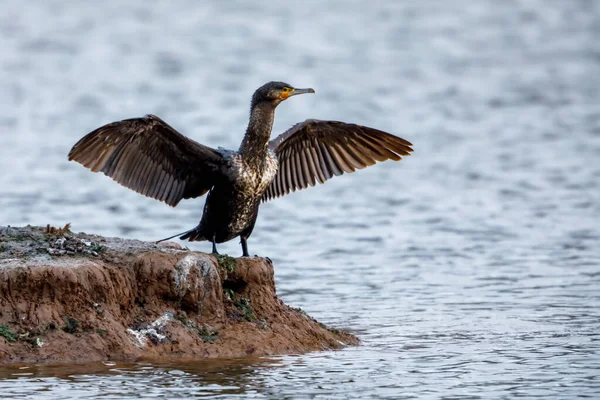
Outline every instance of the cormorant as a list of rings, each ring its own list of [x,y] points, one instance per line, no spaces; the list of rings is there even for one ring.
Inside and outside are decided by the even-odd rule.
[[[249,122],[245,135],[238,150],[214,149],[198,143],[184,136],[158,117],[153,115],[110,123],[89,133],[74,145],[68,156],[94,172],[100,171],[122,185],[174,207],[183,199],[200,197],[208,192],[201,221],[195,228],[168,238],[179,236],[190,241],[212,241],[213,254],[217,252],[216,245],[240,236],[244,256],[248,256],[247,241],[254,228],[260,203],[325,181],[334,176],[352,172],[388,159],[397,161],[412,151],[410,142],[385,132],[363,126],[341,122],[309,119],[295,125],[275,139],[270,140],[275,108],[283,101],[293,96],[308,93],[315,93],[313,89],[297,89],[284,82],[269,82],[256,90],[252,98]]]

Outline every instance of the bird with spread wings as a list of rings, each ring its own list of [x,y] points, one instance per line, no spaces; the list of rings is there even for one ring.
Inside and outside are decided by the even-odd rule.
[[[110,123],[91,132],[76,143],[67,156],[95,172],[102,172],[125,187],[174,207],[183,199],[195,198],[208,194],[201,221],[195,228],[177,235],[190,241],[211,240],[215,254],[217,244],[240,236],[244,256],[248,256],[247,241],[254,227],[260,203],[324,182],[331,178],[388,160],[398,161],[412,152],[411,143],[394,135],[375,129],[350,123],[309,119],[294,126],[274,139],[270,139],[275,109],[282,101],[299,94],[314,93],[314,89],[298,89],[282,82],[270,82],[257,89],[252,98],[250,120],[245,136],[238,150],[213,149],[184,136],[161,119],[153,115]]]

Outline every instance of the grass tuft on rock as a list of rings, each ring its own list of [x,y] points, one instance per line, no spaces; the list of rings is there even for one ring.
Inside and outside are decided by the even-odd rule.
[[[0,325],[0,336],[5,338],[8,342],[14,342],[18,340],[18,336],[9,329],[8,326],[4,325]]]
[[[256,321],[257,319],[251,306],[250,303],[249,299],[244,297],[242,297],[235,300],[234,301],[234,305],[242,314],[245,320],[252,322]]]
[[[236,267],[236,259],[228,255],[226,255],[216,254],[215,257],[217,260],[220,267],[226,272],[226,277],[224,278],[227,278],[227,274],[230,274],[234,272]]]

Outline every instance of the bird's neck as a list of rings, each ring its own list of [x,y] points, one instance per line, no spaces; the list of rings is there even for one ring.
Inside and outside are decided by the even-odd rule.
[[[244,160],[250,164],[256,164],[259,169],[264,162],[268,150],[268,146],[273,124],[274,118],[275,105],[267,102],[255,104],[251,109],[249,124],[245,135],[239,148],[239,152]]]

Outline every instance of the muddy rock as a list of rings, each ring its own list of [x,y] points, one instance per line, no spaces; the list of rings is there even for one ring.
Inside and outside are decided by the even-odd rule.
[[[358,343],[357,337],[348,333],[325,327],[301,311],[287,306],[276,295],[272,263],[267,259],[257,257],[235,258],[188,251],[175,244],[158,245],[151,243],[70,232],[69,227],[56,229],[29,227],[0,227],[0,364],[20,362],[39,363],[85,362],[104,360],[167,359],[177,358],[230,357],[299,353],[316,350],[335,349]]]

